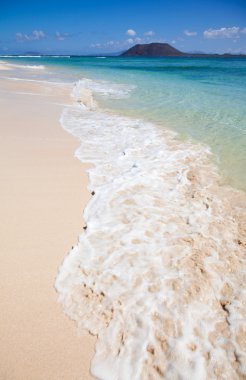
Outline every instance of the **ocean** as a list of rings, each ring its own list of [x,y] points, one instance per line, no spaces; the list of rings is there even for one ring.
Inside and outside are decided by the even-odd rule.
[[[209,147],[213,154],[212,159],[219,168],[222,182],[246,191],[246,114],[245,110],[246,100],[246,60],[242,58],[150,58],[86,58],[82,57],[76,58],[41,58],[8,58],[13,62],[29,65],[44,65],[50,72],[43,73],[42,77],[51,80],[74,82],[82,78],[87,78],[98,81],[106,81],[117,84],[123,84],[131,89],[128,97],[117,99],[104,96],[95,92],[98,101],[101,106],[122,115],[139,118],[155,123],[162,127],[178,132],[180,138],[185,140],[190,139]],[[34,73],[33,78],[41,75]]]
[[[226,58],[164,58],[160,59],[118,58],[10,58],[8,59],[14,65],[9,75],[14,80],[23,78],[70,86],[73,104],[65,105],[60,121],[64,129],[75,136],[81,142],[75,154],[78,159],[91,165],[88,170],[89,186],[92,196],[83,213],[85,225],[78,242],[69,252],[59,270],[55,285],[65,311],[77,324],[79,330],[87,329],[98,338],[95,355],[91,364],[91,372],[97,378],[103,380],[171,380],[242,379],[246,374],[246,303],[245,276],[246,271],[245,252],[245,192],[245,141],[246,59]]]

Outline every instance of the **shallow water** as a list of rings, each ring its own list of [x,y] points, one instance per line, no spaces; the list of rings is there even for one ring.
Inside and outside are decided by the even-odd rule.
[[[121,114],[144,119],[179,132],[181,138],[187,139],[191,138],[210,146],[214,154],[213,158],[220,169],[224,182],[245,190],[246,186],[246,113],[245,109],[246,99],[246,58],[172,58],[151,59],[141,58],[109,58],[103,59],[83,58],[14,58],[11,62],[46,66],[47,70],[42,73],[35,71],[32,75],[34,79],[40,77],[46,78],[57,81],[76,81],[85,77],[98,80],[106,80],[112,83],[124,84],[135,89],[124,99],[103,98],[95,92],[97,99],[102,106]]]

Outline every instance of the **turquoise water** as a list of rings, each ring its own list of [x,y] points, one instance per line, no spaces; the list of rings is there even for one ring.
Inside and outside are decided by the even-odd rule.
[[[189,138],[210,146],[214,154],[213,158],[218,165],[222,174],[223,181],[241,189],[246,189],[246,58],[162,58],[158,59],[136,58],[109,58],[103,59],[82,57],[80,58],[20,58],[4,59],[16,63],[21,63],[31,65],[45,65],[48,69],[43,72],[42,77],[58,81],[75,81],[84,77],[98,80],[102,80],[134,86],[128,97],[121,99],[99,99],[100,105],[121,114],[143,118],[178,132],[183,139]],[[40,72],[33,72],[33,78],[40,78]]]

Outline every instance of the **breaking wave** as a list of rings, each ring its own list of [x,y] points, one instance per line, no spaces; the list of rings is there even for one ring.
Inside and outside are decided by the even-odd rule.
[[[73,93],[76,103],[63,111],[61,122],[64,128],[81,140],[75,155],[82,161],[94,164],[89,171],[89,186],[92,196],[84,211],[85,226],[78,243],[66,257],[61,267],[55,284],[66,313],[77,323],[79,329],[86,329],[98,337],[96,352],[91,364],[91,372],[97,378],[103,380],[134,380],[183,379],[187,380],[224,379],[243,379],[246,375],[246,329],[245,250],[243,208],[245,204],[245,194],[218,185],[219,177],[209,159],[210,152],[207,147],[179,141],[175,134],[144,121],[122,117],[101,111],[94,102],[92,91],[103,96],[128,96],[130,90],[123,86],[83,79],[76,84]]]

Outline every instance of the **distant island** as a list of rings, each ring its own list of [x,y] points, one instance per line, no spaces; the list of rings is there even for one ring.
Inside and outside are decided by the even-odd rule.
[[[177,57],[246,57],[246,55],[242,54],[231,54],[227,53],[223,54],[217,54],[195,53],[188,53],[182,52],[167,43],[150,43],[148,44],[137,44],[121,54],[120,53],[120,57]]]
[[[0,57],[28,57],[32,58],[39,57],[59,57],[64,58],[95,57],[126,57],[157,57],[195,57],[199,58],[208,57],[215,57],[228,58],[232,57],[239,58],[246,58],[246,54],[234,54],[226,53],[222,54],[216,53],[204,53],[200,51],[183,52],[175,48],[167,43],[157,43],[153,42],[148,44],[137,44],[125,51],[109,53],[110,52],[102,52],[95,54],[61,54],[57,53],[49,54],[39,52],[31,51],[26,52],[19,54],[14,54],[0,55]]]

